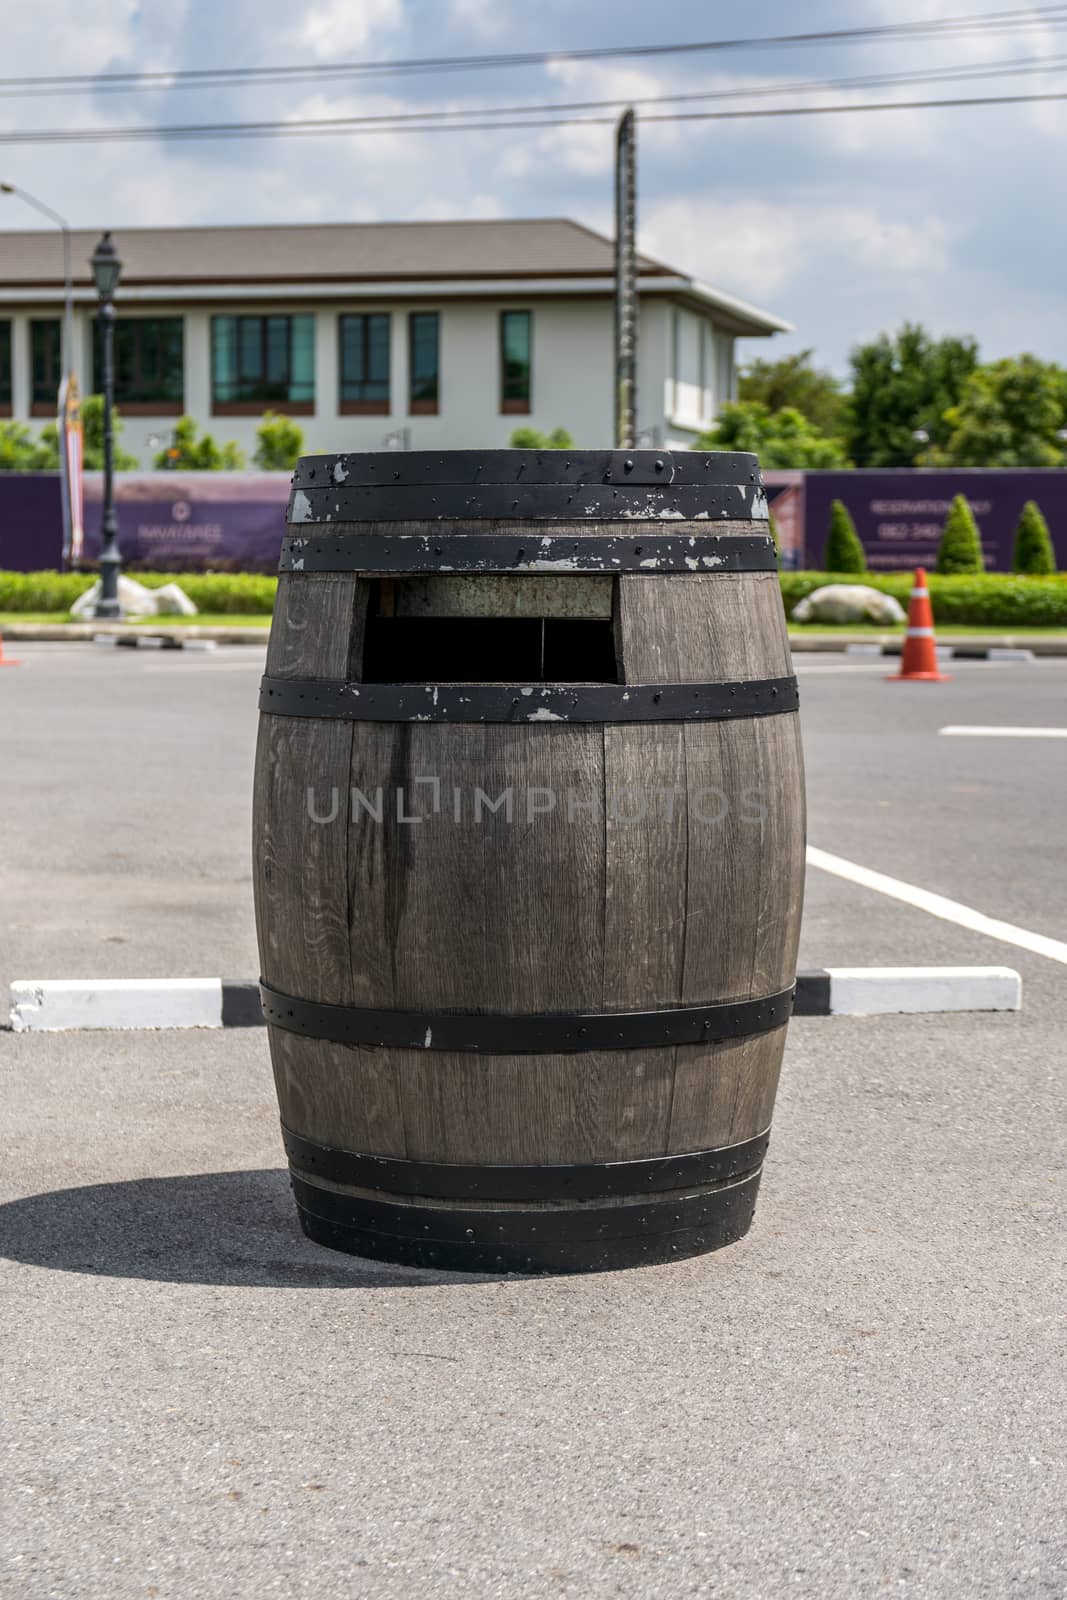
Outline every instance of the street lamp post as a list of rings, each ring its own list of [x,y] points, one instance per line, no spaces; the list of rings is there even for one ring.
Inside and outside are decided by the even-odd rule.
[[[119,619],[122,614],[118,596],[118,585],[121,561],[117,540],[118,531],[114,500],[114,452],[113,419],[114,366],[113,359],[115,313],[114,295],[121,273],[122,264],[111,238],[110,232],[104,232],[96,247],[91,260],[93,279],[98,294],[102,352],[104,417],[103,422],[104,469],[101,533],[102,541],[99,559],[100,590],[94,613],[97,619]]]
[[[64,318],[62,328],[61,367],[64,375],[70,374],[73,355],[73,301],[70,228],[65,219],[59,214],[25,190],[6,182],[0,182],[0,193],[15,196],[53,222],[62,232],[64,279]]]

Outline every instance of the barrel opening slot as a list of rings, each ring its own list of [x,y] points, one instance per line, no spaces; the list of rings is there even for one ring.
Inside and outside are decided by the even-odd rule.
[[[597,577],[553,579],[556,589],[535,577],[446,579],[380,578],[371,581],[361,677],[364,683],[620,683],[613,622],[615,578]]]

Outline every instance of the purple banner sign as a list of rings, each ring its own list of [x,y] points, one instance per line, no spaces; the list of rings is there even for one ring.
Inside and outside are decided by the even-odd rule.
[[[1025,501],[1035,499],[1048,521],[1060,569],[1067,570],[1067,470],[934,471],[901,469],[896,471],[768,472],[764,475],[778,525],[783,567],[821,567],[832,500],[839,497],[850,510],[872,571],[909,570],[918,565],[932,567],[952,497],[961,492],[969,501],[981,531],[986,568],[1010,571],[1015,528]],[[119,538],[124,565],[145,570],[276,571],[290,482],[288,473],[154,473],[119,474],[115,480]],[[0,473],[0,569],[28,571],[58,568],[61,559],[62,525],[58,474]],[[86,557],[93,560],[100,547],[101,474],[85,476]]]
[[[276,571],[285,525],[285,511],[290,488],[290,473],[157,472],[148,474],[125,474],[116,480],[116,505],[119,528],[119,544],[124,564],[146,570]],[[86,556],[92,561],[100,549],[102,475],[85,475]]]
[[[822,568],[832,500],[841,499],[851,514],[872,571],[908,570],[920,565],[933,569],[944,524],[954,496],[961,493],[969,502],[980,531],[986,570],[1010,572],[1015,531],[1024,503],[1032,498],[1040,507],[1048,523],[1060,570],[1067,569],[1067,470],[902,470],[894,471],[808,472],[805,476],[805,561],[809,568]]]
[[[290,485],[289,473],[210,473],[158,472],[118,474],[115,481],[120,551],[126,568],[163,571],[276,571]],[[58,567],[63,540],[58,474],[0,474],[0,567],[9,570],[42,570]],[[84,479],[86,543],[84,556],[91,563],[99,552],[102,502],[102,474],[90,472]]]
[[[0,570],[17,571],[42,571],[59,569],[62,556],[63,536],[60,478],[58,473],[35,474],[0,472]]]

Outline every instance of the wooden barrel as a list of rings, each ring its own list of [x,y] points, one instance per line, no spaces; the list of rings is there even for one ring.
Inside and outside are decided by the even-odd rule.
[[[297,465],[263,688],[255,789],[254,874],[264,1007],[293,1186],[304,1232],[331,1248],[418,1265],[488,1272],[581,1271],[681,1259],[743,1236],[752,1218],[792,1000],[803,881],[804,803],[796,689],[757,459],[740,453],[483,451],[314,456]]]

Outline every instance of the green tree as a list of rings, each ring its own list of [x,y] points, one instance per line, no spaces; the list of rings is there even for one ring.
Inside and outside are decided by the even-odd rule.
[[[868,571],[864,548],[857,534],[849,511],[841,500],[835,499],[831,506],[829,527],[823,562],[824,569],[829,572],[862,574]]]
[[[509,439],[509,447],[520,449],[558,449],[563,450],[575,448],[575,442],[571,434],[564,428],[558,426],[546,435],[533,427],[524,425],[515,428]]]
[[[1013,572],[1032,575],[1050,575],[1056,572],[1055,554],[1047,523],[1036,502],[1029,500],[1024,506],[1016,529],[1013,553]]]
[[[979,531],[969,504],[961,493],[954,497],[938,548],[936,570],[941,574],[979,573],[984,571],[984,562]]]
[[[245,466],[245,457],[235,442],[229,441],[220,446],[209,433],[197,438],[198,426],[194,418],[186,415],[181,417],[175,425],[172,445],[158,454],[153,462],[157,469],[191,470],[239,470]]]
[[[946,411],[947,437],[942,445],[932,447],[920,458],[923,465],[965,467],[1056,467],[1066,459],[1057,436],[1067,413],[1067,373],[1055,364],[1042,362],[1029,353],[978,368],[968,379],[958,403]]]
[[[780,567],[781,561],[781,549],[777,522],[773,512],[768,510],[768,529],[774,548],[777,561]]]
[[[733,402],[722,405],[714,428],[697,439],[694,448],[702,450],[737,450],[757,453],[764,469],[841,468],[849,465],[840,442],[819,434],[799,411],[788,407],[773,413],[761,402]]]
[[[53,446],[39,436],[34,436],[24,424],[10,420],[0,420],[0,471],[25,472],[55,470],[58,465],[58,457]]]
[[[264,416],[257,430],[257,443],[253,458],[254,465],[264,471],[277,470],[292,470],[304,449],[304,434],[300,426],[288,417],[269,411]]]
[[[951,429],[944,414],[960,401],[965,384],[977,366],[977,345],[971,338],[932,339],[920,325],[905,324],[895,336],[884,334],[872,342],[854,348],[850,357],[852,386],[846,409],[845,434],[849,455],[859,468],[913,466],[924,442],[915,440],[915,432],[924,432],[934,448],[945,446]]]
[[[814,366],[812,348],[776,359],[755,358],[739,375],[738,394],[740,401],[761,403],[772,413],[785,409],[798,410],[817,433],[838,437],[843,423],[844,400],[841,383],[833,375]]]

